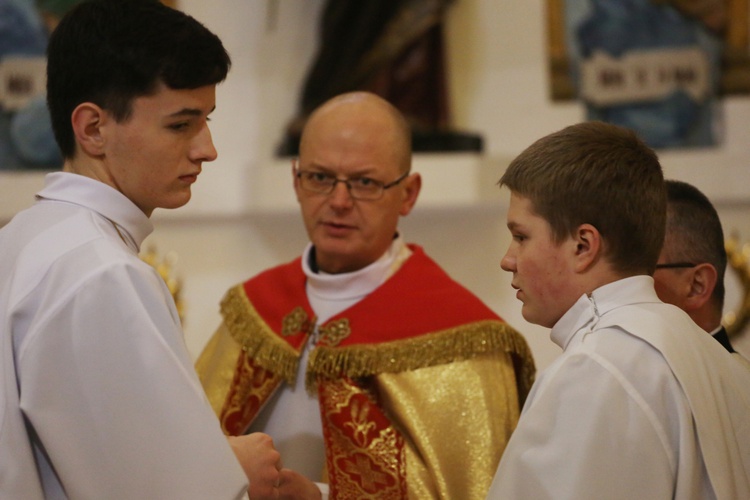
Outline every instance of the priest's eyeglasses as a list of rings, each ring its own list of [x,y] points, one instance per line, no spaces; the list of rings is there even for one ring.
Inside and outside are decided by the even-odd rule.
[[[333,192],[336,185],[340,182],[346,185],[350,196],[356,200],[374,201],[379,199],[383,196],[384,191],[398,184],[409,175],[408,171],[392,182],[387,183],[364,176],[349,178],[340,178],[325,172],[309,170],[296,170],[295,175],[299,180],[301,188],[307,192],[327,195]]]
[[[697,266],[699,264],[688,262],[674,262],[670,263],[666,263],[656,264],[655,269],[666,269],[687,268],[692,268]]]

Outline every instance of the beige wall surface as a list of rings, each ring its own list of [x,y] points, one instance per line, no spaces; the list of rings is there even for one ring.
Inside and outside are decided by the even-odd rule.
[[[186,334],[191,351],[197,354],[219,320],[216,304],[226,288],[267,267],[297,256],[306,242],[292,196],[290,175],[284,172],[273,185],[256,172],[272,168],[289,170],[272,158],[285,123],[293,116],[302,79],[315,53],[318,17],[324,0],[283,0],[274,15],[267,0],[222,0],[214,2],[180,0],[181,6],[223,36],[235,63],[229,79],[220,89],[213,131],[221,156],[196,186],[196,210],[204,212],[220,207],[244,216],[218,214],[219,225],[210,217],[201,221],[159,223],[154,239],[160,247],[177,249],[181,254],[180,267],[185,279],[187,309]],[[526,335],[542,368],[560,353],[545,329],[524,322],[507,275],[499,267],[500,257],[510,241],[503,224],[508,193],[493,187],[507,161],[539,137],[584,118],[582,105],[574,102],[554,103],[548,97],[544,0],[458,0],[449,12],[446,28],[451,97],[455,127],[482,133],[486,147],[482,179],[488,187],[472,202],[421,205],[403,222],[402,231],[408,240],[422,244],[455,278],[462,282]],[[750,242],[750,176],[746,174],[750,160],[750,96],[726,98],[718,111],[723,117],[725,142],[717,148],[682,151],[659,151],[667,176],[695,183],[716,202],[728,232],[735,231]],[[465,170],[455,172],[455,183],[430,182],[429,160],[419,167],[426,179],[423,199],[432,187],[449,197]],[[252,199],[268,195],[268,189],[277,190],[281,208],[258,208]],[[729,307],[738,289],[735,282],[731,282]],[[201,251],[203,244],[212,250]]]
[[[184,281],[185,337],[192,354],[196,357],[219,321],[218,303],[227,288],[270,266],[289,260],[300,253],[307,242],[291,189],[290,167],[272,156],[284,127],[294,114],[301,82],[315,52],[318,17],[324,0],[178,0],[178,6],[221,35],[233,59],[233,70],[217,92],[217,109],[212,117],[212,133],[220,156],[216,162],[205,165],[190,205],[175,211],[157,211],[154,216],[156,231],[146,242],[161,252],[173,251],[180,256],[174,267]],[[482,133],[485,139],[486,153],[478,158],[453,157],[420,159],[414,166],[425,176],[421,205],[401,225],[406,239],[420,244],[455,277],[528,337],[540,368],[547,366],[561,351],[549,339],[548,330],[525,322],[510,285],[510,277],[499,268],[500,259],[509,242],[504,220],[508,194],[494,186],[508,161],[537,138],[583,119],[583,109],[577,102],[553,103],[548,97],[544,0],[460,0],[450,9],[446,28],[451,98],[456,128]],[[743,241],[750,241],[750,177],[747,173],[750,160],[750,97],[725,98],[718,111],[723,116],[725,143],[715,148],[659,152],[667,176],[692,182],[707,193],[716,203],[728,234],[736,230]],[[0,220],[31,201],[30,195],[11,189],[12,199],[6,194],[12,185],[34,189],[42,180],[0,176]],[[750,334],[737,341],[750,353]],[[736,283],[730,283],[730,307],[738,290]]]

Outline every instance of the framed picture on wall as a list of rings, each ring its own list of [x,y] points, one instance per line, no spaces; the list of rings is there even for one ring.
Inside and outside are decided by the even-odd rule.
[[[648,0],[655,6],[670,5],[687,17],[691,17],[705,24],[708,29],[716,33],[722,44],[721,71],[718,90],[720,95],[750,94],[750,3],[746,0]],[[570,40],[566,22],[567,15],[579,8],[575,5],[581,3],[576,0],[546,0],[548,64],[550,79],[550,95],[553,100],[571,100],[577,97],[576,90],[571,73],[572,68]],[[589,4],[594,0],[583,0]]]
[[[49,35],[64,14],[82,0],[0,0],[0,171],[47,171],[59,169],[63,161],[54,139],[45,100],[46,73],[45,51]],[[162,0],[171,7],[176,8],[177,0]]]
[[[748,40],[748,0],[547,0],[548,42],[551,96],[553,100],[579,99],[585,106],[587,119],[604,121],[633,129],[651,146],[657,148],[678,148],[715,145],[722,141],[717,102],[722,95],[750,92],[750,58]]]
[[[48,170],[58,168],[62,160],[53,136],[45,102],[46,66],[45,50],[49,34],[64,13],[77,2],[58,2],[27,0],[0,0],[0,170]]]

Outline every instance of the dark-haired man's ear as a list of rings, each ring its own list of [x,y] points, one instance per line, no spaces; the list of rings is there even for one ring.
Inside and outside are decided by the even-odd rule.
[[[86,155],[94,157],[101,156],[104,152],[104,139],[101,128],[103,124],[107,121],[107,116],[103,109],[95,104],[88,102],[77,105],[71,116],[71,121],[74,134],[79,147]]]
[[[717,282],[718,274],[714,266],[708,263],[701,263],[695,267],[686,271],[691,273],[690,289],[684,303],[685,309],[689,311],[701,308],[710,300]]]
[[[600,233],[592,224],[582,224],[576,231],[573,240],[575,247],[575,262],[574,269],[578,272],[582,272],[588,269],[602,257],[603,243]]]

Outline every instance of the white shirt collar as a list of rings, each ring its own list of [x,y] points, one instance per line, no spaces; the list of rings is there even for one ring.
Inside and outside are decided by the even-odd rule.
[[[364,297],[376,289],[394,273],[411,252],[405,244],[401,236],[397,236],[387,251],[375,262],[359,270],[350,273],[330,274],[320,271],[315,273],[310,266],[310,254],[313,248],[312,244],[308,244],[302,256],[302,266],[307,279],[307,289],[309,293],[326,300],[344,300]]]
[[[556,344],[565,349],[576,333],[585,327],[592,331],[601,316],[621,306],[642,303],[660,302],[654,288],[654,282],[652,277],[647,275],[639,275],[622,279],[602,286],[595,290],[589,295],[584,294],[578,300],[560,319],[553,327],[551,333],[551,338]]]
[[[40,199],[47,199],[70,203],[90,209],[116,224],[116,228],[124,238],[129,239],[128,245],[135,245],[135,250],[139,251],[142,243],[153,230],[153,225],[149,218],[130,200],[124,195],[107,184],[85,176],[67,172],[56,172],[45,175],[45,187],[35,195]]]

